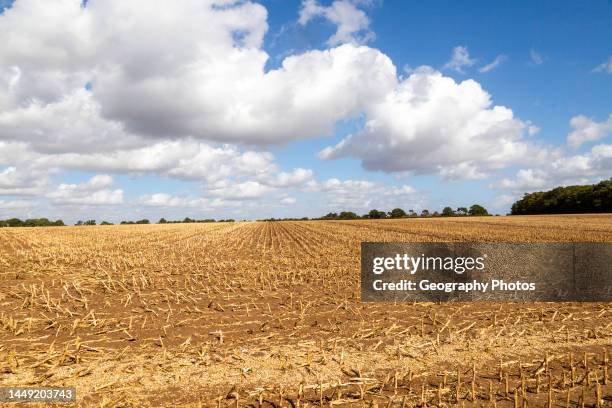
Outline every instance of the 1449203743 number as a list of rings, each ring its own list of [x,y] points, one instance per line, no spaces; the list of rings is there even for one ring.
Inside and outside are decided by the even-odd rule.
[[[2,387],[0,390],[0,401],[9,402],[20,402],[31,401],[35,402],[50,401],[75,401],[76,397],[76,392],[75,388],[59,387],[38,387],[34,388],[18,387]]]

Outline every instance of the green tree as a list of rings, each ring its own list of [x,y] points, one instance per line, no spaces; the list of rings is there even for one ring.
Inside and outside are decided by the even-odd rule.
[[[10,218],[12,219],[7,219],[6,222],[7,223],[9,227],[19,227],[23,226],[23,221],[17,218]]]
[[[33,218],[27,219],[23,221],[17,218],[12,218],[7,220],[0,220],[0,227],[40,227],[63,226],[66,224],[61,220],[51,221],[47,218]]]
[[[511,214],[515,215],[520,214],[553,214],[576,213],[608,213],[612,212],[612,178],[593,185],[578,185],[563,187],[558,187],[545,192],[537,192],[526,194],[519,200],[512,205]]]
[[[375,209],[373,209],[369,211],[368,216],[371,219],[379,219],[386,218],[386,214],[384,211],[380,211]]]
[[[389,212],[389,216],[392,218],[402,218],[407,216],[406,212],[403,209],[399,208],[395,208]]]
[[[36,219],[28,219],[23,222],[23,226],[30,227],[32,227],[51,226],[51,222],[46,218],[40,218]]]
[[[339,214],[338,218],[343,220],[347,220],[358,219],[359,217],[356,213],[349,211],[343,211]]]
[[[421,217],[428,217],[430,214],[428,210],[427,209],[423,209],[421,212]]]
[[[458,207],[456,211],[456,215],[467,215],[468,213],[468,209],[465,207]]]
[[[442,211],[442,216],[451,216],[455,215],[455,214],[452,208],[447,206],[448,207],[444,207]]]
[[[489,215],[487,209],[482,206],[478,204],[475,204],[470,207],[468,214],[471,216],[484,216]]]

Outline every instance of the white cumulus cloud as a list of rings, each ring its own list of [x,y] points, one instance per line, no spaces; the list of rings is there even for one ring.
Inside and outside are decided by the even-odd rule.
[[[335,146],[326,148],[320,152],[320,157],[326,159],[350,156],[359,157],[366,169],[390,172],[412,171],[418,174],[439,174],[447,178],[481,178],[488,171],[501,168],[540,153],[523,137],[528,124],[514,117],[512,110],[506,107],[493,105],[489,94],[474,80],[466,80],[459,83],[430,68],[420,68],[415,71],[381,102],[372,105],[367,112],[367,119],[363,130],[344,139]]]
[[[36,169],[26,165],[22,167],[9,166],[0,171],[0,195],[16,195],[20,196],[35,195],[41,194],[44,190],[49,181],[48,174],[44,173],[41,169]],[[3,159],[0,156],[0,165]]]
[[[292,205],[296,203],[297,201],[295,198],[291,197],[284,197],[286,198],[282,198],[280,202],[284,205]]]
[[[580,147],[581,145],[585,143],[599,140],[606,137],[612,133],[612,114],[610,114],[605,122],[597,122],[592,119],[587,117],[584,115],[573,116],[570,121],[570,126],[574,129],[567,135],[567,142],[571,147],[576,148]]]
[[[321,17],[326,19],[337,26],[337,30],[333,36],[328,39],[328,45],[333,46],[344,43],[349,43],[362,44],[371,40],[375,37],[374,33],[369,29],[370,21],[365,12],[357,7],[361,2],[346,0],[336,0],[332,2],[330,6],[322,6],[315,0],[303,0],[298,22],[302,25],[306,25],[314,18]]]
[[[341,180],[336,178],[332,178],[321,182],[312,181],[306,188],[305,191],[315,192],[319,194],[321,198],[320,200],[326,204],[327,208],[337,211],[342,211],[347,210],[360,212],[375,208],[387,209],[397,207],[403,207],[408,206],[412,208],[421,208],[423,199],[416,189],[408,185],[396,186],[392,186],[366,180]]]
[[[565,155],[558,152],[548,160],[542,162],[540,166],[526,169],[520,169],[513,178],[505,178],[491,185],[492,187],[524,193],[539,190],[545,190],[559,185],[584,184],[595,182],[604,178],[609,178],[612,173],[612,144],[602,144],[594,146],[587,153],[572,155]]]
[[[112,177],[108,175],[96,175],[87,181],[79,184],[67,184],[63,183],[58,186],[56,190],[47,195],[54,203],[59,204],[105,205],[114,205],[123,203],[123,191],[120,189],[110,190],[113,183]]]
[[[254,199],[262,197],[265,194],[273,190],[272,188],[256,181],[250,180],[236,183],[225,180],[207,186],[206,191],[207,194],[227,200],[235,200]]]
[[[35,149],[50,151],[82,151],[92,143],[100,142],[100,148],[108,150],[148,143],[146,139],[173,139],[187,137],[230,143],[276,143],[328,134],[337,121],[359,114],[366,101],[381,98],[395,79],[395,66],[379,50],[348,44],[328,50],[315,50],[287,57],[278,69],[265,70],[269,57],[263,49],[263,37],[268,28],[266,8],[250,1],[181,0],[152,4],[148,1],[91,0],[82,8],[80,0],[45,1],[41,0],[19,0],[0,16],[0,99],[0,133],[7,139],[28,140]],[[331,6],[341,18],[352,5],[341,1]],[[86,83],[92,84],[91,93],[83,89]]]

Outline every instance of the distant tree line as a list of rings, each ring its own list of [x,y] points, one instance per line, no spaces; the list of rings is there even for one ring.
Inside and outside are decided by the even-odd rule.
[[[144,224],[150,224],[150,221],[147,219],[140,219],[142,220],[132,221],[122,221],[121,220],[120,225],[125,225]]]
[[[307,221],[311,219],[307,217],[295,218],[297,217],[281,218],[277,218],[271,217],[273,218],[259,219],[257,220],[260,221]]]
[[[37,227],[60,226],[65,226],[64,222],[61,220],[51,221],[46,218],[41,218],[27,219],[24,221],[18,218],[12,218],[5,220],[0,220],[0,227]]]
[[[612,212],[612,178],[593,185],[578,185],[563,187],[558,187],[548,191],[525,194],[522,198],[513,204],[511,210],[511,215],[548,214],[587,213],[608,213]]]
[[[443,208],[441,212],[435,211],[432,213],[427,209],[423,209],[420,213],[410,210],[407,212],[401,208],[395,208],[388,212],[372,209],[367,213],[360,216],[354,212],[348,211],[343,211],[339,213],[332,212],[318,219],[329,220],[377,219],[394,218],[436,217],[467,216],[486,216],[490,215],[485,207],[478,204],[474,204],[469,209],[465,207],[460,207],[455,210],[448,206]]]
[[[401,218],[424,217],[436,217],[440,216],[444,217],[457,216],[485,216],[489,214],[485,208],[477,204],[473,204],[469,209],[465,207],[460,207],[454,210],[450,207],[445,207],[441,212],[435,211],[431,214],[427,208],[418,213],[412,210],[407,212],[400,208],[395,208],[387,212],[374,209],[370,210],[367,214],[359,215],[351,211],[344,211],[337,213],[329,213],[322,217],[312,219],[314,220],[343,220],[366,219]],[[47,226],[65,226],[63,220],[51,221],[46,218],[30,219],[23,221],[17,218],[12,218],[5,220],[0,220],[0,227],[24,227]],[[161,218],[157,224],[196,223],[235,222],[235,219],[192,219],[187,217],[182,220],[168,220]],[[308,217],[300,218],[268,218],[259,221],[308,221]],[[120,221],[121,225],[151,224],[147,218],[135,221]],[[76,226],[94,226],[99,224],[93,219],[88,220],[80,220],[75,223]],[[107,221],[103,221],[98,225],[115,225]]]
[[[89,226],[96,225],[96,220],[88,220],[84,221],[80,220],[75,223],[75,226]],[[103,221],[104,225],[108,225],[111,223],[105,223],[107,222]]]
[[[204,223],[225,222],[235,222],[235,220],[230,218],[228,219],[221,219],[217,220],[213,219],[202,219],[198,220],[187,217],[182,220],[166,220],[165,218],[161,218],[158,222],[158,224],[163,224],[186,223]]]
[[[92,220],[88,220],[84,221],[80,220],[75,223],[75,226],[93,226],[97,225],[97,224],[96,220],[90,219]],[[115,225],[112,223],[107,221],[103,221],[98,225]],[[127,222],[123,221],[122,224]]]
[[[198,220],[187,217],[182,220],[166,220],[165,218],[161,218],[158,222],[158,224],[190,223],[202,223],[225,222],[234,222],[234,219],[222,219],[218,220],[212,219],[206,219]],[[142,219],[135,221],[122,221],[118,224],[123,225],[136,225],[151,224],[150,219]],[[96,220],[92,220],[81,221],[80,219],[75,225],[78,226],[90,226],[97,225]],[[112,222],[103,221],[98,225],[114,225]]]

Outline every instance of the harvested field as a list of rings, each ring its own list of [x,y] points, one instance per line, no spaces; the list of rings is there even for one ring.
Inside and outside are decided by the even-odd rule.
[[[454,406],[479,407],[612,406],[612,387],[608,372],[612,346],[612,306],[608,303],[458,303],[372,304],[359,302],[359,254],[361,241],[579,241],[612,242],[612,215],[589,215],[338,221],[270,222],[0,229],[0,386],[76,386],[79,406],[206,406],[213,407],[268,406],[374,406],[395,407]]]

